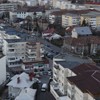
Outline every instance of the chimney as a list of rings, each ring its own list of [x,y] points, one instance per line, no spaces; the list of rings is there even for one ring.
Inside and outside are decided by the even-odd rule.
[[[29,73],[29,80],[32,81],[33,75],[32,73]]]
[[[17,83],[20,83],[20,77],[17,78]]]

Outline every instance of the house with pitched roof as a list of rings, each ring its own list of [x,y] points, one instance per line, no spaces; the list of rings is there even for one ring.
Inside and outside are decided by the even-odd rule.
[[[26,88],[30,88],[33,84],[35,81],[32,75],[29,75],[24,72],[20,74],[17,74],[11,78],[11,81],[7,84],[8,88],[8,94],[10,98],[14,98],[19,95],[22,90]]]
[[[70,96],[71,100],[78,100],[76,99],[81,100],[99,100],[100,98],[100,68],[97,67],[92,65],[79,65],[81,66],[77,66],[77,67],[73,69],[72,68],[73,72],[77,73],[77,76],[68,77],[67,79],[68,81],[68,86],[67,94]],[[68,91],[69,91],[71,92],[68,93]]]
[[[20,92],[20,94],[14,99],[17,100],[35,100],[36,89],[26,88],[24,89]]]
[[[84,55],[95,55],[98,51],[99,49],[100,51],[100,37],[98,36],[87,36],[85,37],[83,36],[78,38],[66,37],[64,40],[64,44],[63,44],[65,51],[70,51],[70,52],[78,54],[83,56]]]
[[[73,28],[71,37],[76,38],[83,36],[88,36],[92,35],[92,33],[89,27],[85,26],[86,27],[75,27]]]

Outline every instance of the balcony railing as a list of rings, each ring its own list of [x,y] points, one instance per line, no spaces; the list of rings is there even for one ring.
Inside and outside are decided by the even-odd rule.
[[[54,65],[54,68],[58,70],[60,70],[59,66],[58,65]]]

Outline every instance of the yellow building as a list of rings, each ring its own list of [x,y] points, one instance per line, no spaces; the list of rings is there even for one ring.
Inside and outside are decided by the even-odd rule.
[[[99,27],[100,25],[100,12],[95,11],[91,11],[91,12],[85,14],[81,14],[81,25],[84,19],[85,19],[88,24],[89,25],[93,28]]]
[[[79,25],[80,23],[80,16],[76,14],[68,13],[66,15],[62,15],[62,26],[65,27]]]

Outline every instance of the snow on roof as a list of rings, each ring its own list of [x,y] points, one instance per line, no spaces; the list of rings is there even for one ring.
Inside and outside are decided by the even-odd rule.
[[[92,34],[92,33],[89,27],[76,27],[74,28],[79,35],[81,35]]]
[[[57,39],[61,38],[61,36],[55,33],[56,34],[54,34],[50,37],[50,41],[52,39]]]
[[[34,100],[36,92],[36,89],[26,88],[24,89],[23,89],[19,95],[19,96],[16,97],[15,100]]]
[[[12,79],[7,85],[7,86],[11,86],[15,87],[20,88],[30,87],[34,82],[35,81],[30,81],[29,79],[29,75],[23,72],[23,73],[19,75],[14,75],[16,76],[12,77]],[[18,84],[17,80],[18,82],[18,76],[20,78],[20,82]]]

